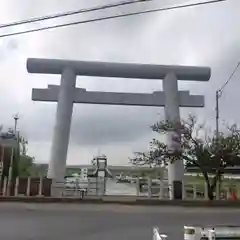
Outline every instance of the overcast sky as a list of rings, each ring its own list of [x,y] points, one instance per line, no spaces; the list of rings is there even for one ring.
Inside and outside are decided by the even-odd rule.
[[[210,66],[212,70],[212,75],[210,81],[205,83],[179,82],[179,89],[191,90],[191,93],[206,95],[206,107],[202,109],[181,109],[181,117],[186,117],[189,112],[195,113],[201,121],[205,120],[210,125],[214,127],[215,90],[221,87],[240,60],[240,0],[227,0],[226,2],[179,10],[151,14],[76,26],[43,32],[0,39],[0,70],[1,74],[0,83],[0,122],[7,128],[13,125],[13,114],[18,112],[20,116],[18,128],[29,141],[29,153],[36,157],[36,162],[49,162],[56,107],[56,103],[31,102],[31,91],[33,87],[43,88],[50,84],[59,84],[60,77],[51,75],[36,75],[27,73],[26,66],[26,59],[30,57],[61,58],[83,60],[125,62],[160,64],[172,64]],[[128,157],[135,151],[146,150],[152,137],[149,126],[158,120],[163,119],[163,109],[147,107],[123,107],[117,106],[83,105],[74,105],[74,110],[67,164],[85,164],[90,162],[92,157],[99,152],[107,155],[110,164],[121,165],[128,163]],[[120,0],[91,0],[87,1],[79,0],[9,0],[1,3],[0,14],[0,24],[20,20],[31,17],[95,6],[100,4],[117,2]],[[77,85],[88,90],[128,92],[151,92],[162,89],[162,81],[139,80],[109,79],[86,77],[78,77]],[[122,12],[134,11],[151,8],[197,1],[171,0],[156,0],[150,3],[138,4],[109,11],[81,15],[50,22],[5,29],[1,29],[0,33],[8,32],[75,20],[80,20]],[[220,102],[220,113],[221,121],[240,123],[239,93],[240,81],[240,69],[226,88]]]

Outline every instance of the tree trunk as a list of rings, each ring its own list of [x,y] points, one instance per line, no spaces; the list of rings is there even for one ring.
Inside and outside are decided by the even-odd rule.
[[[214,189],[215,189],[210,183],[209,179],[205,182],[207,182],[208,198],[210,200],[214,200]]]
[[[221,179],[221,172],[219,168],[216,172],[212,182],[212,186],[214,190],[215,188],[217,193],[217,189],[216,189],[218,186],[218,193],[220,193],[220,185],[217,185],[217,184]]]
[[[205,180],[207,184],[208,196],[209,200],[214,200],[214,193],[216,189],[217,183],[219,181],[221,173],[220,175],[220,171],[217,171],[216,174],[212,180],[211,182],[209,178],[205,174],[204,178],[205,176]]]
[[[205,181],[207,185],[207,189],[208,199],[210,200],[214,200],[214,192],[215,188],[214,185],[212,185],[207,173],[203,172],[203,174]]]

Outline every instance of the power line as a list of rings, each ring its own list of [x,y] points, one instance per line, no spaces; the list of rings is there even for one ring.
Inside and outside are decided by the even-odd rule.
[[[238,62],[238,63],[232,72],[227,80],[218,91],[219,93],[219,97],[220,97],[224,89],[231,80],[240,66],[240,62]]]
[[[69,11],[61,13],[59,13],[51,15],[44,16],[32,18],[24,20],[18,21],[13,22],[5,24],[0,24],[0,28],[4,28],[9,27],[16,26],[24,24],[34,23],[37,22],[42,21],[59,18],[68,16],[80,14],[84,13],[91,12],[113,8],[121,6],[139,3],[143,3],[153,1],[155,0],[129,0],[127,1],[121,1],[117,3],[102,5],[96,6],[96,7],[80,9],[75,11]]]
[[[30,33],[58,28],[76,25],[101,21],[113,19],[117,18],[121,18],[131,16],[142,15],[144,14],[158,12],[163,11],[167,11],[172,10],[185,8],[192,7],[209,4],[226,1],[228,0],[211,0],[213,1],[209,1],[196,3],[181,5],[169,7],[152,9],[143,11],[129,13],[116,15],[109,16],[105,17],[95,18],[87,20],[73,22],[45,27],[34,29],[27,30],[4,34],[0,35],[0,39],[1,38],[12,36],[25,34]]]
[[[218,142],[219,134],[219,100],[221,97],[224,89],[228,84],[231,80],[240,66],[240,62],[238,62],[236,66],[225,83],[223,84],[221,88],[216,91],[216,118],[215,116],[216,122],[216,138]]]

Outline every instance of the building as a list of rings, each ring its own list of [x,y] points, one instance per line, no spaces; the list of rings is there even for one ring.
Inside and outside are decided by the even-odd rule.
[[[18,142],[15,134],[11,132],[2,133],[1,131],[0,136],[0,151],[1,171],[1,178],[7,177],[9,174],[9,169],[11,162],[12,164],[12,177],[14,177],[18,175],[18,169],[19,151]]]
[[[133,176],[142,175],[142,173],[146,173],[156,171],[159,177],[163,176],[164,168],[162,167],[152,168],[140,166],[124,166],[108,165],[107,167],[113,176],[120,176],[120,174],[122,174],[128,176]],[[67,168],[66,173],[66,175],[70,175],[74,173],[80,173],[81,169],[83,169],[87,168],[90,175],[92,173],[96,170],[96,167],[92,165],[69,165],[65,168]],[[41,169],[42,175],[46,175],[47,170],[48,168],[48,164],[36,164],[39,169]]]

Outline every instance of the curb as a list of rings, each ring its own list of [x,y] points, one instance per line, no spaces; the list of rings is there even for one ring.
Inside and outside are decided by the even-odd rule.
[[[81,199],[77,198],[68,198],[40,197],[0,197],[0,202],[12,202],[35,203],[66,203],[89,204],[116,204],[138,206],[167,206],[190,207],[201,207],[205,208],[208,207],[212,208],[216,207],[229,208],[240,208],[240,200],[234,201],[224,201],[218,200],[210,201],[194,200],[196,201],[188,200],[161,200],[157,199],[135,198],[131,198],[127,197],[123,198],[115,197],[88,198]]]

